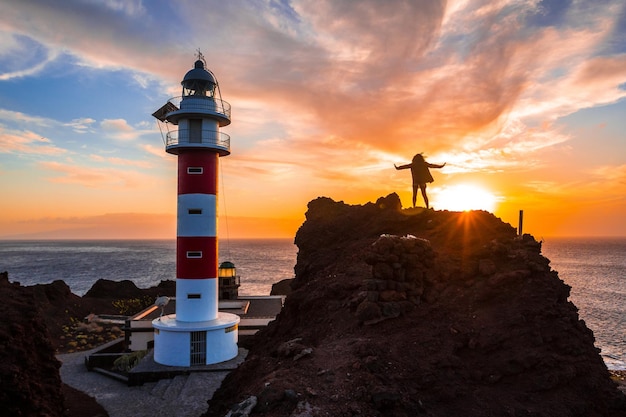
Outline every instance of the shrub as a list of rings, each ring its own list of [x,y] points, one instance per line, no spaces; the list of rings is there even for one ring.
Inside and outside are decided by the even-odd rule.
[[[135,314],[144,309],[154,304],[154,299],[149,296],[144,296],[140,298],[122,299],[113,301],[113,306],[118,310],[119,314],[129,316]]]
[[[143,350],[142,351],[138,351],[128,354],[121,356],[114,361],[113,365],[113,369],[124,372],[130,371],[133,367],[137,365],[142,358],[146,355],[147,351]]]

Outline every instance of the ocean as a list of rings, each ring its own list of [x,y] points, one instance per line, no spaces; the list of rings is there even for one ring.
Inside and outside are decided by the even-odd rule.
[[[73,292],[80,296],[84,295],[99,278],[117,281],[127,279],[132,281],[140,288],[146,288],[157,285],[161,280],[175,280],[175,257],[176,244],[175,240],[100,240],[96,241],[84,240],[43,240],[41,241],[0,241],[0,271],[8,271],[10,281],[28,285],[51,282],[59,279],[64,280]],[[236,240],[220,240],[219,249],[219,262],[229,261],[234,263],[241,278],[240,295],[266,295],[270,293],[272,284],[286,278],[293,278],[297,252],[297,248],[291,239],[238,239]]]
[[[0,241],[0,271],[8,271],[10,281],[28,285],[64,280],[75,294],[83,296],[97,279],[119,280],[128,279],[143,289],[175,277],[175,240],[109,240],[99,241],[79,240],[45,241]],[[543,253],[551,262],[551,266],[563,281],[572,287],[570,299],[579,309],[579,315],[593,331],[602,356],[609,369],[626,370],[626,337],[624,329],[626,322],[626,238],[546,238],[543,243]],[[241,278],[240,295],[269,295],[273,283],[293,277],[297,251],[292,239],[235,239],[220,240],[219,261],[233,261]]]
[[[597,347],[601,349],[601,354],[608,368],[618,370],[626,370],[626,238],[548,238],[543,241],[542,249],[543,255],[551,260],[550,266],[559,273],[559,278],[572,287],[570,293],[570,300],[579,308],[579,316],[594,333]]]

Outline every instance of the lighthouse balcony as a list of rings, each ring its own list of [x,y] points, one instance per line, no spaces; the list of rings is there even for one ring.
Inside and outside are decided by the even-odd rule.
[[[220,126],[228,126],[231,122],[231,105],[226,101],[213,97],[198,95],[200,96],[190,96],[174,97],[167,102],[172,105],[169,110],[176,109],[166,114],[166,120],[177,125],[180,118],[188,118],[191,116],[202,116],[217,119]]]
[[[220,156],[225,156],[230,154],[230,135],[218,131],[208,130],[178,129],[178,131],[169,132],[166,136],[166,152],[173,154],[178,154],[180,149],[199,148],[214,150],[218,152]]]

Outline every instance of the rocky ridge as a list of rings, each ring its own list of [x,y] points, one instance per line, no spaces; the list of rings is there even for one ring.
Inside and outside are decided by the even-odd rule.
[[[398,416],[626,416],[626,403],[595,348],[593,334],[579,318],[576,307],[568,301],[569,289],[541,254],[541,243],[528,235],[518,237],[514,228],[484,211],[462,213],[416,209],[402,210],[398,196],[393,194],[374,203],[352,206],[323,197],[309,203],[306,219],[295,238],[299,250],[292,290],[279,317],[255,337],[245,364],[230,374],[213,397],[206,416]]]
[[[1,272],[0,277],[0,314],[3,318],[0,327],[0,416],[23,416],[106,417],[106,412],[93,398],[62,383],[59,373],[60,363],[55,357],[55,353],[65,353],[90,349],[123,335],[119,326],[88,320],[95,314],[120,314],[119,308],[135,308],[143,302],[151,303],[157,295],[173,295],[175,291],[175,281],[163,281],[158,286],[147,289],[139,289],[129,280],[117,282],[105,280],[98,280],[84,297],[73,294],[65,282],[58,280],[51,283],[24,287],[17,283],[9,282],[9,272]]]
[[[3,298],[0,304],[0,316],[4,322],[0,329],[0,399],[0,414],[7,416],[62,416],[65,410],[63,402],[58,400],[63,398],[61,381],[59,373],[60,362],[56,360],[49,333],[37,302],[37,293],[16,284],[9,284],[7,272],[0,274],[0,290]]]

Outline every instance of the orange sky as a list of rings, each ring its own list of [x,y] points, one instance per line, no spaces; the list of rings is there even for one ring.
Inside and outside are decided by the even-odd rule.
[[[280,1],[265,3],[208,1],[208,7],[162,2],[62,2],[7,0],[0,18],[0,188],[4,200],[0,214],[0,238],[175,238],[176,158],[164,152],[161,133],[151,114],[173,96],[180,95],[180,80],[193,65],[195,49],[200,48],[219,82],[223,99],[232,104],[232,124],[222,130],[231,136],[231,155],[221,160],[219,237],[292,237],[303,221],[307,203],[321,195],[352,204],[363,204],[396,191],[407,208],[411,202],[410,172],[394,170],[393,165],[408,163],[416,152],[423,152],[429,162],[448,164],[432,171],[435,181],[427,188],[434,209],[486,209],[516,227],[519,210],[524,210],[524,230],[539,238],[550,236],[626,236],[626,5],[620,0],[607,1],[601,8],[588,2],[528,1],[421,0],[380,2]]]

